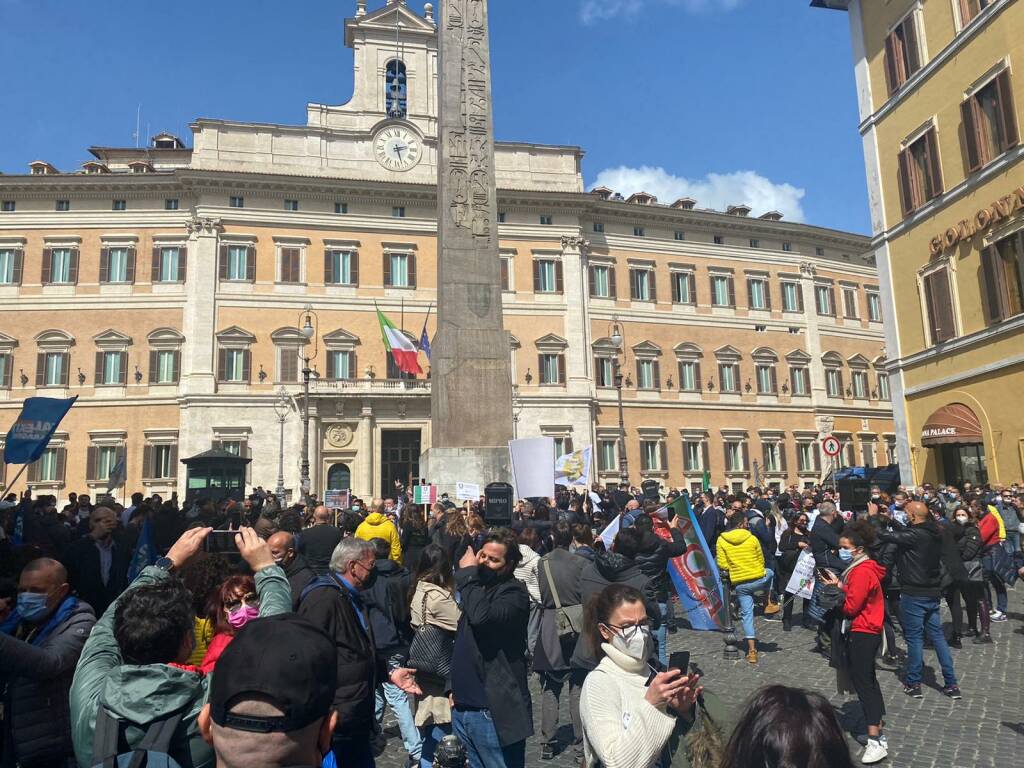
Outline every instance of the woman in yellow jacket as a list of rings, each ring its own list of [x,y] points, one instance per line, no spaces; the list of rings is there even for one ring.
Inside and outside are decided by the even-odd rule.
[[[390,543],[390,552],[389,559],[402,565],[402,553],[399,534],[395,525],[384,513],[384,502],[377,502],[372,510],[358,527],[355,533],[355,537],[368,541],[378,537]]]
[[[733,592],[737,596],[742,627],[748,646],[747,661],[753,664],[757,663],[756,637],[753,618],[754,593],[769,589],[774,576],[773,572],[765,567],[764,556],[759,540],[747,530],[747,518],[741,513],[737,513],[727,520],[728,529],[718,537],[716,560],[720,570],[727,571]]]

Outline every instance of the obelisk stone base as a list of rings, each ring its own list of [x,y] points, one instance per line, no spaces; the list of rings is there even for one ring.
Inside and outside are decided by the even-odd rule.
[[[447,492],[454,501],[457,482],[465,482],[478,484],[482,494],[486,485],[496,482],[512,483],[512,474],[508,446],[495,447],[447,448],[433,447],[423,453],[420,458],[420,475],[438,487],[438,496]]]

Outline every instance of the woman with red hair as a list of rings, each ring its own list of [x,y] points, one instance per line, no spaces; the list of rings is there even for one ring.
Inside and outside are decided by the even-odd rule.
[[[249,621],[260,616],[260,605],[254,578],[249,575],[233,575],[225,579],[211,599],[208,615],[211,622],[214,626],[214,634],[201,665],[202,672],[208,675],[212,672],[220,656],[234,638],[238,631]]]

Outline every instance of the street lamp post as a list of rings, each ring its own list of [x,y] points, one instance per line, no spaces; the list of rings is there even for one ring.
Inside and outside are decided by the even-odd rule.
[[[278,396],[274,402],[274,410],[279,422],[279,460],[277,484],[275,492],[279,503],[283,502],[285,492],[284,481],[284,459],[283,455],[284,443],[284,426],[289,410],[289,401],[288,394],[283,385],[279,391]]]
[[[619,431],[619,465],[620,483],[625,484],[629,483],[628,460],[626,454],[626,442],[624,422],[623,399],[622,393],[623,385],[623,375],[619,352],[622,351],[624,356],[624,334],[617,317],[613,317],[610,332],[610,338],[613,345],[616,349],[616,355],[614,359],[614,384],[617,391],[617,396]]]
[[[513,438],[518,440],[518,425],[524,405],[521,399],[518,385],[513,385],[512,390],[513,412]]]
[[[308,496],[310,488],[309,441],[309,385],[312,372],[311,361],[316,358],[318,349],[317,342],[318,317],[310,305],[307,305],[299,316],[301,334],[308,340],[313,339],[313,349],[311,355],[307,346],[303,351],[302,359],[303,363],[302,375],[303,379],[303,437],[301,449],[300,480],[301,493],[304,504],[308,503]]]

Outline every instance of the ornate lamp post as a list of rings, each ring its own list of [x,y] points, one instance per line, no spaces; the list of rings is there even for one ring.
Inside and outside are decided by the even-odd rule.
[[[626,454],[626,445],[622,391],[623,387],[623,375],[619,352],[622,351],[624,356],[624,336],[622,327],[618,320],[617,316],[613,316],[609,334],[612,344],[616,350],[616,355],[613,359],[614,371],[614,384],[617,391],[619,431],[619,464],[620,482],[625,484],[629,482],[628,462]]]
[[[273,405],[274,410],[279,422],[279,460],[277,484],[275,491],[279,504],[283,501],[285,492],[283,468],[284,464],[283,450],[284,448],[284,425],[290,408],[289,397],[287,392],[282,385],[279,391]]]
[[[512,390],[513,414],[513,438],[518,440],[518,425],[524,406],[521,397],[518,385],[513,385]]]
[[[316,358],[318,350],[318,317],[308,304],[299,316],[299,331],[308,340],[313,339],[312,354],[307,344],[302,353],[303,367],[302,371],[303,383],[303,436],[301,450],[300,481],[303,502],[307,504],[310,487],[309,460],[309,384],[312,373],[311,361]]]

